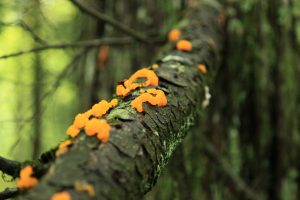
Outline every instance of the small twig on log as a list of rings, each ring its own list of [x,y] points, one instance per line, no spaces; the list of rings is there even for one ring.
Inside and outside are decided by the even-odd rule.
[[[3,200],[16,197],[17,196],[19,192],[18,188],[6,188],[4,191],[0,192],[0,200]]]
[[[2,171],[2,172],[11,176],[15,178],[16,177],[18,176],[21,166],[21,163],[20,163],[16,161],[6,159],[0,156],[0,171]]]
[[[145,36],[133,29],[108,16],[104,14],[99,12],[96,10],[85,5],[79,1],[77,0],[71,0],[73,3],[75,5],[83,12],[99,20],[102,20],[116,28],[130,36],[141,42],[148,43],[152,43],[161,42],[160,39],[155,39],[149,38]]]
[[[38,52],[46,50],[54,49],[58,49],[77,48],[81,48],[96,47],[102,45],[122,45],[131,43],[133,41],[129,38],[104,38],[102,39],[90,40],[75,42],[71,43],[67,43],[51,44],[38,47],[36,47],[26,50],[20,51],[13,53],[0,56],[0,59],[4,59],[18,56],[30,53]]]

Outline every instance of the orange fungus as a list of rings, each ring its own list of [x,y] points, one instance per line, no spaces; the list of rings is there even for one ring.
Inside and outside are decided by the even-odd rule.
[[[107,121],[102,119],[101,121],[100,119],[100,129],[97,134],[97,138],[103,143],[106,143],[108,141],[110,134],[110,128],[111,128],[109,124],[108,125]]]
[[[89,120],[84,129],[86,134],[86,135],[91,136],[92,136],[96,135],[100,128],[101,128],[101,124],[99,119],[94,118],[90,120]]]
[[[85,183],[79,182],[81,181],[77,181],[74,183],[74,187],[76,191],[81,192],[87,192],[87,193],[90,197],[94,197],[95,195],[95,191],[93,185]]]
[[[153,64],[152,67],[152,69],[158,69],[159,67],[159,65],[157,64]]]
[[[117,106],[118,102],[118,99],[112,99],[110,103],[111,107],[113,107]]]
[[[134,73],[129,79],[124,82],[124,86],[122,85],[118,85],[116,89],[116,92],[118,96],[126,96],[130,91],[134,90],[139,87],[155,86],[155,87],[158,86],[158,82],[159,80],[157,76],[154,71],[144,68],[143,68]],[[147,79],[145,82],[141,83],[134,83],[140,78],[145,78]]]
[[[186,40],[181,40],[177,42],[176,47],[178,50],[185,51],[191,51],[192,49],[192,43]]]
[[[142,102],[143,103],[147,102],[150,103],[152,105],[161,106],[165,106],[167,103],[167,99],[163,91],[161,90],[153,89],[149,89],[146,91],[147,92],[142,94],[132,101],[130,105],[135,108],[138,112],[143,112]]]
[[[71,140],[67,140],[65,141],[59,145],[59,146],[56,152],[56,156],[60,156],[62,154],[66,153],[68,149],[68,145],[69,147],[72,143],[72,142]]]
[[[32,176],[33,174],[33,168],[31,166],[27,166],[22,169],[21,169],[20,173],[20,177],[17,183],[18,188],[23,189],[27,189],[31,188],[37,184],[38,183],[38,179]]]
[[[86,135],[91,136],[97,135],[97,137],[101,142],[105,143],[108,141],[110,133],[110,125],[104,119],[100,119],[92,118],[87,124],[85,128]]]
[[[71,125],[67,130],[67,135],[70,135],[73,139],[75,137],[79,134],[80,130],[73,125]]]
[[[110,108],[110,104],[105,100],[103,100],[93,106],[91,110],[92,110],[92,114],[96,117],[100,117],[104,115],[109,109]]]
[[[79,129],[84,127],[88,120],[87,114],[77,114],[77,116],[76,116],[74,121],[73,124],[75,127],[79,128]]]
[[[71,200],[71,197],[69,193],[67,192],[61,192],[54,194],[51,198],[51,200]]]
[[[205,65],[201,64],[198,64],[198,69],[204,74],[208,73],[207,72],[207,69]]]
[[[181,33],[182,32],[178,29],[172,29],[168,34],[168,40],[171,41],[175,41],[179,40]]]

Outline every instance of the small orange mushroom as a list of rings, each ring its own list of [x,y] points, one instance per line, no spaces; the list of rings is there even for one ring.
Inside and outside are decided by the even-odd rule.
[[[168,34],[168,41],[175,41],[179,40],[181,33],[182,32],[178,29],[172,29]]]
[[[147,102],[148,102],[152,105],[161,106],[165,106],[167,103],[167,99],[163,91],[161,90],[153,89],[149,89],[146,91],[147,92],[142,94],[132,101],[130,105],[135,108],[138,112],[143,112],[143,110],[142,103]],[[156,96],[153,96],[154,95]]]
[[[198,69],[204,74],[208,73],[207,72],[207,69],[205,65],[201,64],[198,64]]]
[[[73,138],[77,136],[79,134],[80,130],[73,125],[69,126],[69,128],[67,130],[67,135],[69,135]]]
[[[190,41],[186,40],[181,40],[177,42],[176,47],[178,50],[185,51],[191,51],[192,49],[192,43]]]
[[[57,148],[56,155],[57,157],[67,152],[68,148],[68,145],[69,147],[72,143],[72,142],[71,140],[67,140],[65,141],[59,145],[58,150]]]
[[[61,192],[54,194],[51,198],[51,200],[71,200],[71,195],[67,192]]]
[[[33,169],[32,166],[27,166],[23,168],[22,168],[20,172],[20,177],[17,183],[18,188],[23,189],[29,189],[33,187],[38,183],[38,179],[34,177],[32,177],[33,173]]]

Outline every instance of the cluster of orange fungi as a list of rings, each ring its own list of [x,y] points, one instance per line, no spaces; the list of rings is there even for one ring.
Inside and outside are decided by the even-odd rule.
[[[159,79],[155,73],[155,72],[149,69],[145,68],[143,68],[134,73],[128,80],[125,80],[123,84],[121,84],[117,85],[116,91],[117,95],[123,97],[127,96],[130,92],[138,88],[146,87],[150,86],[157,87]],[[167,103],[167,99],[163,91],[158,89],[150,88],[152,89],[148,89],[145,91],[144,89],[140,89],[140,93],[143,93],[132,101],[130,104],[133,107],[139,112],[143,112],[143,109],[142,104],[146,102],[150,103],[151,105],[160,106],[165,106]],[[138,79],[142,79],[140,78],[144,78],[147,80],[141,83],[137,83]],[[155,69],[159,68],[158,64],[153,64],[151,69]]]
[[[31,188],[37,184],[38,183],[38,179],[34,177],[33,176],[33,170],[32,166],[27,166],[21,169],[19,177],[20,177],[17,183],[18,188],[23,189],[27,189]]]
[[[177,50],[186,51],[191,51],[192,49],[192,43],[190,41],[182,39],[180,39],[181,33],[180,29],[172,29],[168,34],[168,41],[173,42],[177,42],[176,45]]]
[[[169,30],[168,37],[168,41],[173,42],[177,42],[176,45],[176,49],[182,51],[191,51],[193,47],[191,42],[187,40],[181,39],[180,40],[181,33],[180,29],[175,28],[170,31]],[[204,74],[206,74],[207,73],[207,69],[205,65],[201,64],[198,64],[198,69]],[[214,41],[210,38],[208,41],[209,43],[214,44]]]
[[[67,129],[67,135],[71,136],[73,138],[77,137],[80,132],[80,129],[84,129],[85,132],[87,136],[94,136],[96,135],[99,140],[103,143],[107,142],[109,138],[110,126],[105,119],[100,119],[100,118],[107,113],[110,109],[114,107],[118,104],[118,99],[114,99],[109,102],[108,103],[105,99],[96,104],[89,110],[84,113],[77,114],[74,120],[72,125]],[[70,145],[62,145],[65,143],[62,143],[59,148],[58,151],[63,153],[65,148],[66,147]]]

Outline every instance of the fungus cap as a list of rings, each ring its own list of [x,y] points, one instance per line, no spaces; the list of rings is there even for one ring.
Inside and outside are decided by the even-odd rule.
[[[102,123],[101,122],[99,119],[94,118],[90,120],[89,120],[84,129],[86,134],[86,135],[91,136],[93,136],[97,134],[97,133],[101,128]]]
[[[103,143],[106,143],[108,140],[110,135],[110,131],[111,127],[110,126],[107,122],[107,121],[103,119],[101,120],[100,121],[101,125],[99,126],[101,127],[97,134],[97,138]]]
[[[175,41],[179,40],[181,33],[182,32],[178,29],[172,29],[168,34],[168,41]]]
[[[88,120],[88,119],[87,115],[83,114],[77,114],[73,123],[73,124],[76,128],[80,128],[79,129],[84,127]]]
[[[192,43],[190,41],[186,40],[181,40],[177,42],[176,47],[178,50],[185,51],[191,51],[192,49]]]
[[[79,134],[80,130],[73,125],[69,126],[69,128],[67,130],[67,135],[69,135],[73,138],[77,136]]]
[[[207,69],[205,65],[201,64],[198,64],[198,69],[204,74],[208,73],[207,72]]]
[[[32,166],[27,166],[23,168],[22,168],[20,172],[20,177],[18,181],[17,182],[17,187],[21,189],[28,189],[33,187],[38,183],[38,179],[34,177],[32,177],[33,173],[33,169]]]
[[[51,198],[51,200],[71,200],[71,197],[69,193],[67,192],[61,192],[54,194]]]
[[[92,115],[96,117],[101,117],[108,111],[111,106],[110,107],[110,103],[109,103],[105,100],[103,100],[93,106],[91,110],[92,111]]]
[[[165,106],[167,103],[167,99],[163,91],[161,90],[153,89],[149,89],[145,92],[147,93],[143,93],[132,101],[130,105],[135,108],[138,112],[143,112],[143,109],[142,104],[146,102],[150,103],[151,105],[160,106]]]

